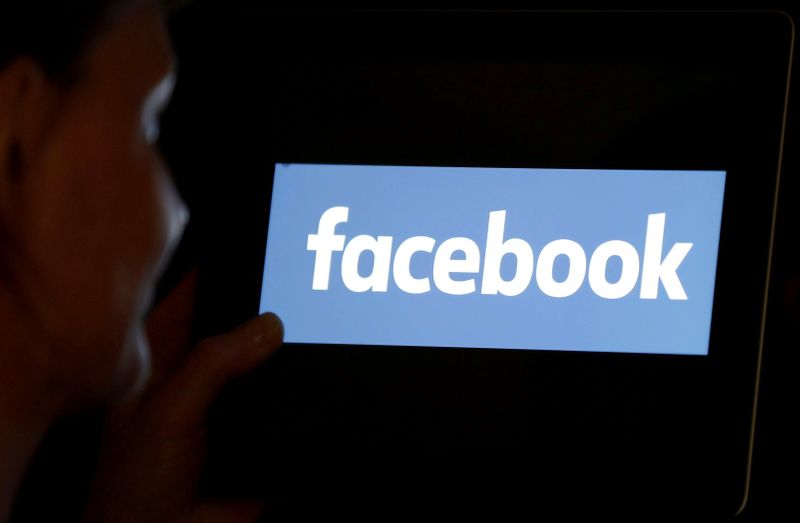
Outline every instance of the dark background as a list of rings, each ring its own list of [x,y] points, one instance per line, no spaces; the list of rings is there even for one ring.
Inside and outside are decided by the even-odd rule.
[[[220,252],[237,249],[227,243],[237,236],[225,227],[246,215],[248,205],[257,205],[262,195],[253,194],[243,203],[239,178],[270,167],[269,154],[254,164],[252,151],[265,148],[258,133],[242,135],[224,125],[248,119],[247,106],[230,86],[241,77],[241,58],[229,56],[230,47],[220,44],[230,39],[231,26],[221,21],[235,12],[234,2],[198,1],[173,17],[172,27],[181,70],[181,79],[171,108],[165,116],[162,144],[179,186],[192,211],[193,219],[175,261],[161,285],[164,292],[188,269],[219,257]],[[750,502],[741,521],[773,521],[793,512],[794,493],[799,488],[792,472],[797,469],[797,430],[793,429],[798,391],[795,375],[800,285],[800,257],[797,250],[798,210],[796,111],[792,111],[797,87],[791,91],[769,311],[762,377]],[[90,413],[72,418],[56,428],[37,457],[20,499],[17,520],[44,520],[58,510],[60,520],[67,520],[79,511],[91,471],[102,413]],[[219,323],[240,321],[234,308]],[[305,45],[325,46],[324,42],[308,40]],[[230,151],[242,151],[238,158],[230,158]],[[327,156],[330,161],[336,150],[333,144]],[[44,496],[52,501],[47,504],[40,503]],[[700,138],[703,130],[691,129]],[[270,27],[262,27],[266,36]],[[243,92],[254,93],[243,86]]]

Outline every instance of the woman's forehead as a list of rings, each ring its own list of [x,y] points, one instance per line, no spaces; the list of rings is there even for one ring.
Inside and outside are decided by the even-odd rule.
[[[112,18],[87,51],[87,64],[91,72],[110,76],[132,87],[149,90],[162,83],[165,78],[174,74],[175,64],[174,56],[161,11],[156,4],[149,2],[135,2]]]

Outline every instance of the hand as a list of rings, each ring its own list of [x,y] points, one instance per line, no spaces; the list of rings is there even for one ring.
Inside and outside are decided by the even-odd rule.
[[[268,313],[253,319],[228,334],[207,339],[187,353],[196,278],[193,271],[153,311],[147,324],[153,355],[153,375],[143,395],[110,408],[106,422],[103,447],[85,516],[86,523],[107,522],[235,522],[256,521],[263,509],[263,503],[250,501],[201,501],[196,498],[206,447],[206,432],[205,416],[209,406],[227,381],[251,370],[268,357],[281,345],[283,336],[282,324],[276,316]]]

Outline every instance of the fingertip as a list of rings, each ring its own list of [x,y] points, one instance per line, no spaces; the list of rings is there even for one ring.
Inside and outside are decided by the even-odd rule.
[[[284,338],[284,326],[282,321],[279,316],[272,312],[265,312],[259,316],[263,326],[263,337],[270,341],[275,341],[278,343],[282,343]]]
[[[283,343],[284,336],[283,323],[277,315],[271,312],[261,314],[250,323],[258,326],[252,330],[252,337],[250,342],[254,350],[249,352],[254,359],[248,359],[248,366],[253,365],[269,357],[279,349]]]

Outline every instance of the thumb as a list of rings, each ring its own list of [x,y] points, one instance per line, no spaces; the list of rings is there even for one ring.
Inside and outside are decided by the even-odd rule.
[[[229,379],[243,375],[254,368],[265,360],[279,348],[283,340],[283,326],[276,314],[266,313],[247,322],[230,333],[205,339],[187,354],[185,361],[170,377],[158,394],[158,400],[163,408],[168,410],[170,422],[174,426],[197,427],[203,424],[207,409]]]
[[[266,506],[266,502],[260,501],[224,500],[218,501],[206,501],[201,503],[195,508],[189,521],[192,523],[247,523],[256,522],[262,514]]]

